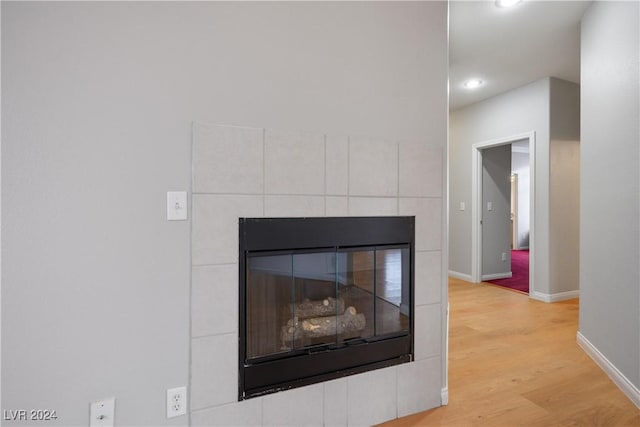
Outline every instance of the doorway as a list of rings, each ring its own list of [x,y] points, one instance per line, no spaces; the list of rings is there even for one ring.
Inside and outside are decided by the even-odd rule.
[[[511,269],[509,264],[508,271],[498,271],[511,260],[511,248],[513,240],[518,240],[518,245],[521,250],[526,244],[529,250],[528,256],[529,264],[528,274],[530,295],[534,294],[535,284],[534,278],[535,240],[534,228],[535,220],[535,131],[498,139],[476,143],[472,147],[472,273],[473,282],[477,283],[487,280],[510,277]],[[513,229],[518,229],[516,237],[511,238],[511,196],[511,164],[509,170],[500,172],[507,174],[501,188],[496,188],[497,193],[485,196],[485,181],[493,179],[500,167],[495,165],[496,158],[505,157],[512,144],[519,146],[528,145],[529,175],[529,200],[520,197],[519,202],[520,207],[518,220],[523,220],[526,216],[529,221],[528,234],[516,225]],[[483,238],[483,234],[488,235],[496,230],[495,226],[500,227],[503,237],[502,247],[486,242]],[[502,215],[494,215],[497,209],[501,209]],[[503,201],[495,205],[497,199],[503,199]],[[500,203],[507,203],[506,207],[500,207]],[[500,221],[500,225],[496,225],[495,221]]]

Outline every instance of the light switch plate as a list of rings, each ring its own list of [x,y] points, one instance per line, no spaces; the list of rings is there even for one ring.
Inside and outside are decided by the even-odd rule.
[[[187,191],[168,191],[167,194],[167,220],[171,221],[174,220],[186,220],[188,212],[187,203]]]
[[[115,411],[115,398],[109,398],[103,400],[91,403],[90,408],[90,427],[114,427]]]

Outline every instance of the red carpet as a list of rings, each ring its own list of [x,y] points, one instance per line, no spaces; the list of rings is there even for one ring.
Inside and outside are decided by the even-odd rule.
[[[529,250],[511,250],[511,265],[512,277],[504,279],[492,280],[486,282],[505,287],[527,293],[529,293]]]

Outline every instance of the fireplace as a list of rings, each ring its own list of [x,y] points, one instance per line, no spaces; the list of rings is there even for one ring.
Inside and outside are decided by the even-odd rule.
[[[240,218],[239,307],[239,400],[411,361],[413,356],[414,217],[325,217],[321,218]]]

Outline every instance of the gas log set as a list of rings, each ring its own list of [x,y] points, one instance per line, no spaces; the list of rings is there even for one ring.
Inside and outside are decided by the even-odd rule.
[[[329,297],[319,301],[311,301],[307,300],[299,304],[291,305],[291,312],[293,316],[282,329],[283,350],[291,347],[290,342],[304,338],[317,338],[365,330],[366,320],[363,313],[357,313],[355,306],[349,306],[345,311],[343,298],[336,299]],[[336,311],[343,314],[336,315]]]

